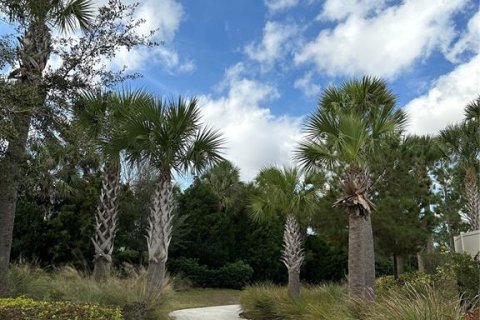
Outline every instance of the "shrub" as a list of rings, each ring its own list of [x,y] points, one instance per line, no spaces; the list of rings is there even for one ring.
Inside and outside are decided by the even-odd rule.
[[[48,320],[52,319],[63,320],[72,320],[76,319],[91,320],[121,320],[122,316],[119,308],[103,307],[105,306],[82,304],[76,304],[69,302],[51,302],[37,301],[23,297],[16,298],[0,299],[0,319],[19,320]]]
[[[218,270],[216,271],[219,282],[219,287],[231,288],[234,289],[242,289],[248,282],[251,278],[253,274],[253,270],[250,265],[242,261],[238,261],[236,262],[227,264]]]
[[[210,269],[206,266],[200,265],[196,259],[186,258],[178,258],[171,261],[169,265],[169,270],[175,274],[190,279],[193,285],[197,287],[222,288],[241,289],[246,285],[253,275],[253,269],[247,264],[242,261],[227,264],[218,269]]]

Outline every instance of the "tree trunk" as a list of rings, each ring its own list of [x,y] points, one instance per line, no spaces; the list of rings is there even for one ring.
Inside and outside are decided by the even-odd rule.
[[[25,150],[31,118],[29,114],[18,114],[15,119],[17,136],[9,141],[9,145],[4,158],[0,162],[0,256],[0,296],[6,295],[8,290],[8,269],[9,265],[12,241],[15,214],[19,181],[21,174],[22,166],[25,160]]]
[[[403,257],[400,255],[396,255],[395,258],[395,263],[397,271],[397,279],[403,272],[404,274],[404,264]]]
[[[418,268],[418,272],[420,272],[424,273],[425,271],[425,266],[424,261],[422,255],[422,253],[421,252],[417,252],[417,260]]]
[[[291,299],[296,300],[299,298],[300,292],[300,269],[304,259],[302,247],[301,230],[296,218],[292,215],[288,215],[286,220],[283,238],[283,247],[282,260],[288,271],[288,292]]]
[[[372,227],[371,218],[369,213],[365,218],[365,223],[364,227],[365,229],[363,234],[365,243],[365,290],[364,295],[367,302],[375,302],[375,264],[374,243]]]
[[[8,290],[8,269],[10,258],[14,221],[18,192],[19,180],[22,175],[21,171],[25,161],[25,153],[28,135],[32,116],[32,111],[27,109],[33,106],[27,105],[21,106],[28,111],[17,113],[14,117],[13,122],[16,133],[15,137],[10,138],[7,150],[4,157],[0,163],[0,296],[5,295]],[[48,28],[42,19],[32,19],[27,29],[21,38],[19,38],[18,56],[19,68],[11,72],[10,75],[19,74],[13,78],[19,79],[18,83],[21,87],[25,85],[35,90],[43,99],[33,102],[36,103],[44,103],[45,94],[40,94],[40,86],[43,72],[51,52],[51,36]],[[19,103],[15,101],[11,103]]]
[[[110,162],[106,162],[104,168],[102,185],[99,202],[95,218],[96,222],[95,229],[95,237],[92,241],[95,249],[94,265],[94,278],[98,281],[105,280],[110,274],[110,268],[112,261],[112,254],[114,246],[114,241],[117,223],[118,204],[119,182],[120,168],[117,163]]]
[[[365,220],[361,215],[357,214],[357,208],[353,208],[349,214],[349,235],[348,258],[348,291],[351,298],[362,300],[364,299],[365,275],[366,275],[365,264],[364,234],[363,236]]]
[[[160,299],[165,277],[165,266],[168,259],[168,250],[171,239],[172,231],[172,221],[173,217],[172,212],[173,207],[172,186],[170,172],[165,171],[160,174],[160,178],[153,198],[153,203],[150,214],[149,221],[149,225],[147,231],[147,244],[149,256],[149,262],[146,287],[146,299],[147,303],[154,304],[158,303]]]
[[[289,297],[293,300],[298,300],[298,299],[300,295],[300,274],[299,270],[289,270],[288,275],[288,291]]]
[[[480,192],[478,188],[477,181],[476,173],[474,168],[468,168],[466,171],[464,183],[465,187],[465,192],[467,200],[467,206],[468,210],[467,214],[467,218],[470,225],[471,231],[480,230]]]
[[[111,261],[108,260],[104,257],[99,257],[95,259],[93,274],[94,279],[98,282],[103,281],[105,281],[111,274]]]
[[[166,262],[161,261],[159,262],[150,261],[147,272],[147,282],[146,301],[150,303],[155,303],[160,301],[161,295],[163,289],[166,273]]]

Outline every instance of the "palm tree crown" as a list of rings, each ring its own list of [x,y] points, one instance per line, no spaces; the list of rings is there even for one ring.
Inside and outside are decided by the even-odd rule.
[[[310,172],[303,177],[300,171],[296,168],[286,168],[280,169],[272,167],[264,169],[259,173],[256,179],[256,183],[258,187],[259,193],[252,196],[251,206],[252,214],[255,219],[260,220],[266,217],[278,214],[282,214],[283,216],[292,215],[304,223],[314,213],[318,198],[318,187],[320,182],[320,178],[317,174]]]
[[[352,80],[345,83],[341,88],[331,87],[325,90],[320,99],[317,110],[308,118],[305,126],[306,138],[300,145],[296,152],[296,157],[306,169],[314,169],[323,165],[331,167],[337,164],[349,164],[362,165],[366,163],[368,158],[373,155],[383,139],[387,136],[402,130],[406,122],[405,114],[400,110],[395,108],[395,96],[387,87],[385,82],[379,79],[365,76],[361,81]]]
[[[190,170],[197,175],[208,167],[222,160],[221,152],[223,141],[219,132],[205,127],[201,127],[200,109],[198,108],[196,98],[188,101],[181,98],[176,101],[166,102],[160,99],[151,98],[148,104],[141,108],[130,117],[125,129],[128,134],[128,141],[126,141],[129,161],[140,162],[146,161],[164,173],[174,171],[178,173],[186,173]]]

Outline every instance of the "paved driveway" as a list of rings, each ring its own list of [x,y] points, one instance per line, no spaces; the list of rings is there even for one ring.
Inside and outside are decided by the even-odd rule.
[[[197,308],[178,310],[170,313],[169,315],[172,319],[179,320],[237,320],[241,319],[239,316],[241,309],[239,305],[229,305],[225,306],[221,306],[202,308]]]

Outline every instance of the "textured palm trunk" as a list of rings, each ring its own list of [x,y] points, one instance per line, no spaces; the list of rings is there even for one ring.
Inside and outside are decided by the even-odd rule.
[[[357,209],[353,208],[349,214],[349,229],[348,262],[348,292],[350,297],[359,300],[364,300],[365,281],[366,271],[365,265],[366,265],[365,261],[364,230],[365,220],[361,215],[357,213]]]
[[[164,284],[166,271],[165,267],[168,257],[168,251],[172,235],[173,203],[172,185],[170,172],[165,171],[160,174],[160,178],[153,198],[153,203],[150,214],[149,221],[149,225],[147,231],[147,242],[149,258],[149,264],[147,273],[146,294],[146,301],[149,303],[155,303],[159,302]]]
[[[98,281],[104,280],[110,276],[112,258],[112,254],[114,246],[114,241],[117,224],[118,204],[119,183],[120,167],[115,163],[107,162],[104,167],[103,177],[99,203],[95,217],[96,221],[95,230],[95,236],[92,240],[95,248],[94,265],[94,278]]]
[[[375,299],[375,265],[374,242],[372,226],[371,217],[368,213],[365,218],[364,231],[365,258],[365,286],[364,297],[367,302],[373,302]]]
[[[476,173],[474,168],[469,168],[466,170],[465,181],[464,179],[465,190],[467,201],[468,210],[467,218],[470,224],[471,230],[480,230],[480,191],[478,188],[477,182]]]
[[[6,294],[8,290],[8,269],[10,258],[12,240],[16,205],[18,194],[19,179],[22,174],[21,170],[25,163],[25,153],[27,141],[32,115],[30,111],[16,114],[13,120],[14,126],[16,130],[16,136],[10,139],[5,156],[0,163],[0,279],[0,296]],[[18,57],[20,66],[10,74],[10,77],[18,79],[20,85],[26,85],[37,90],[39,94],[42,74],[51,52],[51,41],[50,32],[46,25],[41,21],[32,21],[29,27],[25,33],[19,40],[20,44]]]
[[[288,292],[291,299],[296,300],[299,298],[300,292],[300,269],[304,259],[304,256],[302,248],[302,243],[301,230],[295,217],[291,215],[288,215],[286,220],[283,238],[283,247],[282,260],[288,271]]]
[[[373,236],[370,214],[374,207],[373,203],[369,200],[368,191],[370,184],[368,173],[363,169],[357,166],[352,165],[347,170],[341,182],[341,187],[345,195],[335,202],[333,206],[345,207],[349,216],[348,280],[348,288],[350,297],[367,302],[373,302],[375,298],[375,266]]]

